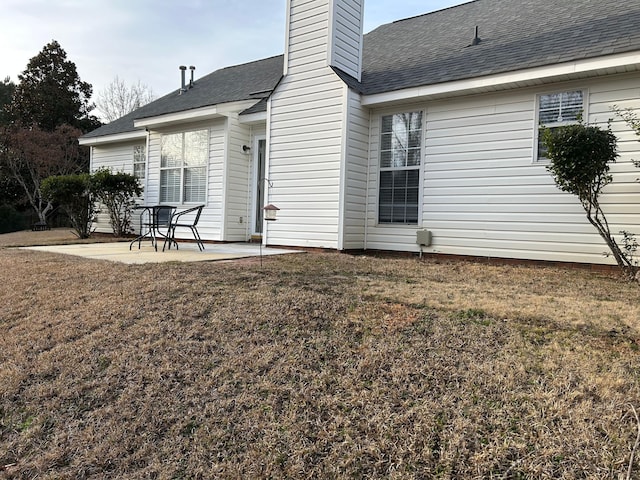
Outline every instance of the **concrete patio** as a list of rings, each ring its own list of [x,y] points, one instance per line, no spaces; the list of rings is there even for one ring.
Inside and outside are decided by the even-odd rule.
[[[180,243],[179,250],[173,249],[163,251],[154,249],[150,242],[143,242],[140,249],[135,245],[129,250],[129,242],[112,242],[108,243],[97,243],[20,247],[22,249],[64,254],[123,263],[128,264],[138,264],[172,262],[194,262],[231,260],[252,257],[276,255],[302,252],[298,250],[291,250],[263,247],[260,253],[260,245],[247,243],[219,244],[205,244],[205,251],[201,253],[195,243]]]

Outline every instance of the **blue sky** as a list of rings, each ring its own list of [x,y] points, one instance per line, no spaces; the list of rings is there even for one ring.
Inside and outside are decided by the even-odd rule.
[[[10,77],[15,81],[30,59],[52,40],[57,40],[77,67],[81,79],[94,85],[94,96],[117,76],[128,83],[141,82],[150,86],[158,97],[179,87],[179,65],[196,65],[196,79],[219,68],[280,54],[284,51],[284,15],[286,0],[2,0],[0,11],[0,78]],[[382,24],[463,3],[465,0],[365,0],[365,33]]]

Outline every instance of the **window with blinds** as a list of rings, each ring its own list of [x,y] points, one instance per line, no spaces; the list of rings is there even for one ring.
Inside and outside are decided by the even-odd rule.
[[[138,179],[143,180],[145,179],[146,169],[146,147],[143,145],[139,146],[133,146],[133,173]]]
[[[209,155],[209,130],[197,130],[185,132],[163,135],[161,143],[160,197],[160,203],[206,203],[206,167]]]
[[[576,90],[540,95],[538,95],[537,110],[537,125],[553,129],[558,127],[577,123],[582,117],[584,113],[584,92],[581,90]],[[546,160],[546,150],[540,137],[538,128],[536,145],[537,143],[536,160]]]
[[[422,150],[422,111],[382,116],[381,124],[380,159],[378,213],[378,223],[383,224],[418,224],[420,175]]]

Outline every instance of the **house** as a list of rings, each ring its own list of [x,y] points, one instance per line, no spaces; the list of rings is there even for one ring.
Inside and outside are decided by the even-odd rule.
[[[613,231],[626,230],[640,234],[640,186],[632,159],[640,159],[640,142],[622,120],[613,118],[612,106],[640,109],[640,3],[635,0],[479,0],[384,25],[362,36],[364,0],[287,0],[285,55],[225,68],[198,79],[122,118],[83,136],[80,143],[91,146],[91,168],[105,167],[137,173],[143,179],[145,203],[206,204],[199,229],[205,240],[233,242],[259,238],[266,245],[313,247],[341,250],[368,249],[588,263],[613,263],[602,255],[607,247],[588,222],[576,198],[557,189],[545,166],[544,150],[538,144],[538,125],[554,126],[575,122],[580,115],[592,124],[605,125],[610,118],[619,142],[620,159],[613,168],[614,180],[602,200]],[[262,207],[269,202],[279,207],[277,222],[263,222]]]

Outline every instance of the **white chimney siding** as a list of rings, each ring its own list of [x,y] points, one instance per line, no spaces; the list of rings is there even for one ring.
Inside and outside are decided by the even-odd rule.
[[[334,66],[359,79],[361,64],[363,0],[288,0],[284,72],[284,77],[269,100],[268,119],[268,202],[279,206],[278,221],[267,224],[263,240],[270,245],[291,245],[334,249],[363,248],[363,243],[346,247],[345,240],[349,226],[343,219],[354,217],[348,210],[353,203],[346,194],[353,169],[347,166],[347,156],[352,154],[348,132],[351,124],[352,108],[349,101],[354,95],[330,67]],[[363,210],[357,216],[364,218],[364,198],[356,200]],[[366,153],[356,157],[366,165]]]
[[[357,79],[361,80],[362,54],[362,39],[364,0],[287,0],[287,30],[285,52],[285,74],[306,71],[313,66],[320,65],[337,67]]]
[[[360,81],[361,79],[364,0],[338,0],[331,3],[330,18],[332,27],[329,39],[329,65],[334,66]]]

